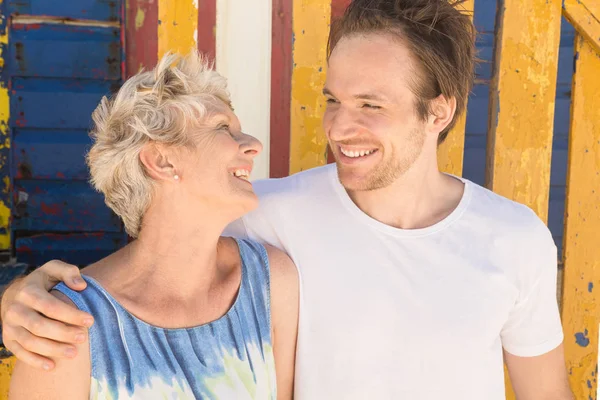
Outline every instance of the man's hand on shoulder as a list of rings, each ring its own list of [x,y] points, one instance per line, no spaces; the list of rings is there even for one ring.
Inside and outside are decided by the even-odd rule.
[[[15,280],[4,292],[0,308],[2,323],[2,333],[4,345],[21,361],[33,367],[48,370],[55,368],[55,359],[76,357],[77,350],[74,344],[86,342],[87,337],[87,328],[93,324],[93,316],[78,310],[53,296],[49,292],[57,283],[64,282],[70,289],[79,291],[85,289],[86,284],[76,266],[57,261],[50,261],[26,277]]]

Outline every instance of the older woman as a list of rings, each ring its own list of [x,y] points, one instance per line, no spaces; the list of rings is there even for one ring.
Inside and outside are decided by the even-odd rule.
[[[12,399],[159,398],[180,399],[291,399],[298,314],[298,277],[294,266],[288,257],[279,251],[253,242],[220,237],[226,226],[257,206],[257,198],[248,179],[255,158],[261,150],[261,144],[254,138],[242,133],[239,121],[232,111],[225,81],[196,54],[183,58],[172,55],[164,57],[154,71],[141,73],[128,80],[112,100],[103,99],[94,113],[93,145],[87,158],[94,186],[105,195],[107,205],[122,218],[128,233],[136,239],[126,247],[83,270],[88,287],[82,292],[74,292],[61,283],[54,289],[55,296],[94,316],[96,322],[90,331],[90,340],[78,348],[76,360],[60,361],[52,372],[41,371],[18,361],[9,391]]]

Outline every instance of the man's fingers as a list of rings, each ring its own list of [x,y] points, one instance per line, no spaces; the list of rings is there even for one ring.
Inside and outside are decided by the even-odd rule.
[[[53,359],[68,358],[72,358],[76,356],[77,350],[75,346],[51,340],[36,336],[27,330],[19,327],[15,329],[14,336],[19,345],[25,350],[40,356],[47,357]]]
[[[27,307],[28,307],[54,320],[68,324],[83,327],[90,327],[94,321],[92,316],[58,299],[48,292],[36,286],[28,285],[18,292],[16,296],[18,303],[13,304],[6,312],[7,323],[24,326],[31,331],[31,325],[32,321],[28,321],[25,317],[34,318],[37,323],[44,323],[39,318],[35,318],[35,313],[28,312]],[[46,336],[43,328],[38,327],[35,333],[41,333]],[[13,318],[19,320],[19,322],[13,322]],[[21,303],[25,307],[20,306]]]
[[[17,359],[33,367],[49,371],[55,367],[55,363],[50,359],[34,354],[26,350],[16,342],[10,341],[5,343],[6,347],[15,355]]]
[[[79,326],[68,325],[62,322],[47,318],[33,310],[21,305],[15,304],[7,313],[7,318],[10,322],[10,326],[7,322],[7,327],[22,327],[37,336],[48,339],[69,344],[83,343],[88,338],[88,330]],[[11,335],[13,331],[7,331],[3,336],[9,340],[16,340]]]
[[[88,286],[82,278],[80,270],[75,266],[71,264],[68,264],[58,260],[52,260],[45,264],[33,273],[39,271],[44,274],[46,278],[45,285],[46,290],[50,290],[57,282],[64,282],[67,286],[73,290],[79,291],[84,289]]]

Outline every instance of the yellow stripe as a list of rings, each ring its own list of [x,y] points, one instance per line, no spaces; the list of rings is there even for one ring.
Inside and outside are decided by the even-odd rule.
[[[0,400],[8,399],[8,392],[10,384],[11,375],[15,365],[16,359],[13,355],[11,357],[4,359],[0,359]],[[3,347],[0,349],[4,351]]]
[[[596,398],[598,351],[598,325],[600,321],[600,249],[598,245],[598,222],[600,218],[600,116],[600,100],[597,95],[600,91],[600,80],[597,75],[600,70],[600,55],[589,42],[581,36],[576,36],[575,49],[578,57],[572,90],[571,128],[569,138],[569,158],[568,165],[564,260],[565,268],[562,316],[565,336],[565,348],[571,386],[577,399]]]
[[[197,35],[198,13],[197,1],[191,0],[158,0],[158,17],[159,21],[158,30],[158,56],[159,60],[167,51],[177,52],[185,54],[192,49],[197,48]]]
[[[490,188],[499,194],[530,206],[543,220],[547,221],[554,110],[557,74],[557,63],[560,35],[561,0],[505,0],[496,50],[498,63],[490,90],[491,120],[488,155],[487,183]]]
[[[579,0],[564,0],[564,15],[569,22],[574,25],[579,34],[585,37],[596,50],[600,52],[600,3],[595,3],[589,0],[585,1]]]
[[[505,0],[503,10],[497,30],[496,63],[495,73],[490,86],[490,119],[486,178],[488,187],[499,194],[529,206],[546,222],[548,211],[553,125],[557,72],[557,62],[560,34],[561,0],[532,0],[525,2],[521,0]],[[506,400],[514,400],[515,396],[506,373]]]
[[[465,111],[458,120],[454,128],[449,133],[445,141],[438,147],[438,165],[441,171],[449,173],[458,176],[462,176],[463,169],[465,134],[466,120],[466,109]],[[474,0],[469,0],[462,4],[464,10],[471,13],[471,19],[474,8]]]
[[[326,49],[331,11],[331,0],[293,0],[293,66],[291,92],[290,174],[326,164],[326,149],[327,141],[322,128],[322,119],[325,108],[325,102],[322,93],[326,72]]]
[[[0,82],[0,149],[10,148],[10,132],[8,126],[10,111],[10,102],[8,89],[4,83]],[[3,233],[0,233],[0,250],[6,250],[10,249],[10,221],[11,213],[10,204],[5,204],[0,198],[0,227]],[[4,58],[5,56],[2,52],[2,48],[8,48],[8,26],[5,33],[0,36],[0,63],[0,69],[4,68],[5,62]],[[4,176],[0,185],[0,190],[4,191],[6,197],[10,186],[10,176]],[[11,169],[4,165],[9,160],[4,157],[0,159],[0,168],[4,168],[7,172]],[[4,0],[0,0],[1,5]]]

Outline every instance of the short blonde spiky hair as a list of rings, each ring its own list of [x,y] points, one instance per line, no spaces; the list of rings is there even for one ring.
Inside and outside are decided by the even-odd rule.
[[[133,237],[137,237],[141,228],[142,218],[151,201],[154,183],[145,170],[139,156],[144,145],[150,142],[181,146],[191,145],[190,128],[196,127],[207,115],[211,104],[222,102],[232,108],[226,82],[198,52],[193,51],[187,56],[168,54],[163,57],[153,71],[139,73],[128,79],[112,99],[104,97],[92,115],[94,126],[90,134],[94,143],[86,158],[91,174],[91,182],[98,191],[104,194],[106,204],[123,220],[127,233]]]

